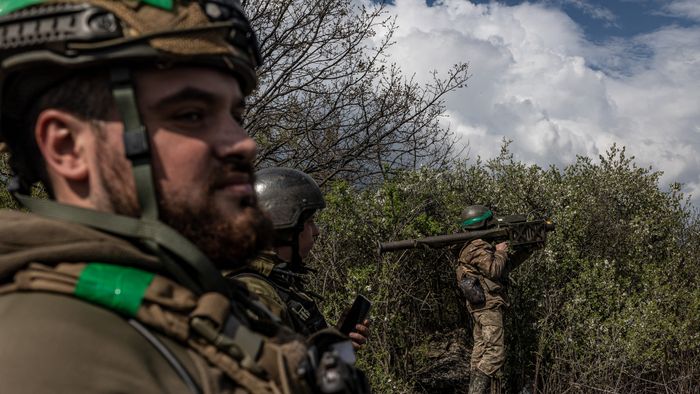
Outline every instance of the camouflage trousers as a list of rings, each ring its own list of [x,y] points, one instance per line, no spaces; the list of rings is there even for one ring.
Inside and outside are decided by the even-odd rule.
[[[471,312],[474,322],[473,335],[474,343],[471,356],[471,370],[477,369],[490,377],[494,378],[501,369],[505,361],[504,333],[503,322],[503,314],[502,307],[498,307]]]

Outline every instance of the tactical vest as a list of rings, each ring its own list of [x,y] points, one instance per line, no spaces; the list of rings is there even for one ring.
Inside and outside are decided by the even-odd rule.
[[[287,306],[289,315],[293,323],[293,330],[305,336],[308,336],[316,332],[328,327],[328,325],[317,304],[311,296],[293,287],[285,287],[277,283],[273,282],[278,291],[278,293]]]
[[[152,273],[124,266],[98,263],[62,263],[52,267],[32,262],[29,267],[16,273],[12,282],[0,286],[0,295],[17,292],[38,291],[69,295],[112,310],[124,316],[130,324],[160,351],[194,394],[203,392],[189,373],[152,331],[159,332],[191,349],[216,368],[220,370],[247,393],[290,394],[319,392],[316,386],[318,371],[310,365],[308,355],[311,349],[320,355],[327,353],[327,349],[315,348],[312,344],[308,347],[291,333],[283,328],[271,337],[266,337],[250,330],[244,322],[246,313],[235,313],[230,300],[218,293],[206,293],[198,297],[189,290],[166,278]],[[364,375],[345,376],[349,387],[341,393],[354,393],[358,383],[361,388],[359,392],[369,392]],[[255,325],[266,324],[263,318],[256,320]],[[324,340],[336,334],[329,332]],[[346,340],[339,335],[337,342]],[[267,333],[274,330],[268,325]]]
[[[312,334],[328,327],[328,323],[321,312],[315,299],[320,297],[305,289],[304,276],[284,269],[286,263],[272,254],[263,254],[242,271],[238,271],[230,276],[245,283],[252,292],[256,293],[263,298],[270,298],[267,289],[263,289],[266,285],[271,287],[286,307],[279,317],[296,332],[308,337]]]

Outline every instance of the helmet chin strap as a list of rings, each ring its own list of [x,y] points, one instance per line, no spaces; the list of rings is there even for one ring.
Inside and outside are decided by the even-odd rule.
[[[192,243],[176,231],[159,220],[158,204],[152,172],[150,148],[147,131],[141,120],[136,101],[130,70],[126,68],[112,68],[110,72],[113,96],[124,125],[124,144],[126,155],[132,164],[132,170],[141,209],[141,218],[136,218],[63,204],[53,201],[36,199],[24,194],[22,188],[15,185],[13,195],[22,205],[35,212],[47,217],[81,224],[140,242],[146,249],[158,257],[166,271],[177,281],[197,294],[213,291],[230,297],[228,285],[213,263]]]
[[[141,120],[136,101],[130,70],[126,68],[112,68],[110,74],[112,89],[112,94],[122,119],[124,126],[123,140],[126,157],[132,162],[132,172],[137,191],[138,199],[141,209],[141,217],[150,219],[157,220],[159,215],[156,194],[151,167],[150,146],[147,131]]]
[[[303,221],[302,224],[298,224],[294,226],[291,230],[291,238],[276,237],[274,242],[275,246],[287,246],[291,248],[291,259],[292,260],[288,261],[290,270],[297,273],[305,271],[302,258],[299,252],[299,236],[303,230]]]
[[[291,243],[292,251],[292,256],[291,267],[292,271],[297,272],[304,271],[304,267],[302,259],[299,252],[299,236],[303,230],[303,223],[301,224],[297,224],[294,229]]]
[[[313,216],[316,210],[306,210],[301,213],[297,223],[292,230],[292,239],[290,243],[292,250],[292,260],[290,263],[290,267],[293,271],[305,274],[312,270],[308,268],[304,265],[302,257],[300,254],[299,235],[304,231],[306,221]]]

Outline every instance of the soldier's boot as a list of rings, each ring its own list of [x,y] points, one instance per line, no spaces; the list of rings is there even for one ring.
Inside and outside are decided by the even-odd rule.
[[[470,384],[468,394],[489,394],[489,390],[491,381],[491,377],[485,374],[479,370],[477,369],[471,371],[470,378]]]

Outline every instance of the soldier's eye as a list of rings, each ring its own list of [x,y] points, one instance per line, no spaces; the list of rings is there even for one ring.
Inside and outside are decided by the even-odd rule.
[[[202,111],[194,110],[189,110],[191,111],[187,111],[177,114],[175,117],[177,120],[191,122],[199,122],[203,120],[204,118],[204,114]]]

